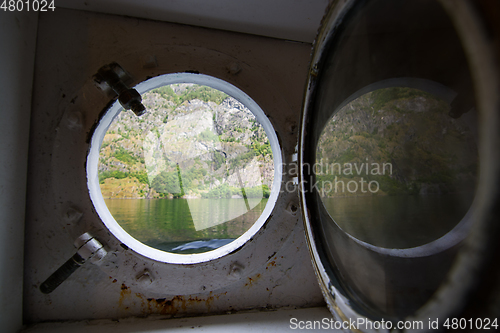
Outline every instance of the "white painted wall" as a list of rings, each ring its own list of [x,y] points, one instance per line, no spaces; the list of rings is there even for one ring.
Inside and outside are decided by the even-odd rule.
[[[329,0],[254,0],[250,1],[242,0],[171,0],[167,1],[159,0],[59,0],[54,3],[59,8],[67,8],[150,19],[245,33],[290,40],[312,43],[316,35]]]
[[[0,327],[2,332],[16,332],[22,328],[22,303],[24,228],[29,126],[31,106],[31,93],[32,87],[38,17],[36,13],[20,13],[0,11],[0,154]]]

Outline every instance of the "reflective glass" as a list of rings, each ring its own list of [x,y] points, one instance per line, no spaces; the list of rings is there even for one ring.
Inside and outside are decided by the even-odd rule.
[[[478,176],[477,118],[474,91],[467,60],[453,24],[437,0],[360,0],[337,3],[332,9],[341,8],[341,12],[331,11],[323,25],[329,29],[322,32],[316,46],[304,113],[300,150],[302,193],[306,222],[311,228],[309,238],[314,244],[326,276],[325,288],[332,292],[332,300],[340,293],[347,298],[353,311],[369,318],[395,320],[411,315],[429,301],[446,278],[473,222],[470,217],[475,208],[474,197]]]
[[[315,171],[323,204],[334,221],[346,232],[360,240],[376,246],[388,248],[412,248],[436,240],[451,231],[463,218],[472,204],[476,180],[477,152],[473,112],[458,119],[451,118],[449,104],[432,94],[412,88],[393,87],[381,89],[360,96],[339,110],[328,122],[322,132],[317,147]]]

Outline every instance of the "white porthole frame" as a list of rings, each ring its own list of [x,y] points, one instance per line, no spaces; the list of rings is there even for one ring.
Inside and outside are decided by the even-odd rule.
[[[263,212],[255,223],[242,235],[230,243],[214,250],[196,254],[176,254],[167,252],[148,246],[134,238],[120,226],[109,211],[102,195],[99,184],[98,175],[98,165],[100,148],[104,137],[110,125],[123,108],[118,101],[114,102],[99,121],[92,136],[86,165],[87,177],[87,183],[91,200],[101,220],[111,233],[122,243],[140,255],[159,262],[174,264],[192,264],[205,262],[217,259],[237,250],[250,240],[261,228],[269,218],[279,196],[282,174],[282,161],[281,150],[275,130],[264,112],[256,102],[240,89],[225,81],[208,75],[191,73],[173,73],[161,75],[144,81],[133,87],[141,94],[162,86],[181,83],[190,83],[208,86],[221,91],[234,98],[244,105],[253,113],[257,120],[263,127],[270,143],[273,154],[274,170],[273,184],[269,199]]]

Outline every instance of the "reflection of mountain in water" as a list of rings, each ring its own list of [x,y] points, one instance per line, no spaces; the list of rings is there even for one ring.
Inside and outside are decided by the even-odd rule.
[[[104,200],[110,212],[122,228],[137,240],[151,247],[170,252],[176,247],[198,241],[221,240],[216,242],[202,243],[194,243],[190,246],[201,246],[197,249],[175,250],[181,253],[197,253],[211,250],[213,246],[218,245],[223,246],[225,241],[236,239],[253,226],[262,213],[269,199],[261,199],[249,198],[249,203],[253,208],[248,211],[242,208],[245,206],[244,199],[178,199],[174,200],[146,199],[121,200],[109,199]],[[234,212],[235,205],[239,205],[241,209]],[[200,222],[196,217],[205,217]],[[216,226],[213,221],[217,222]]]
[[[446,103],[430,94],[410,88],[387,88],[368,93],[349,103],[333,116],[324,129],[317,146],[317,163],[331,167],[323,167],[323,173],[318,175],[320,194],[330,197],[358,195],[371,195],[369,191],[362,193],[360,183],[362,177],[365,182],[376,181],[380,186],[380,190],[373,194],[436,194],[474,190],[477,166],[477,149],[474,128],[474,115],[470,111],[457,120],[448,115],[449,107]],[[357,183],[357,191],[340,191],[341,187],[339,181],[346,183],[353,181]],[[391,173],[387,167],[385,174],[377,173],[373,167],[391,164]],[[324,182],[338,183],[337,191],[322,186]],[[352,173],[345,169],[347,164],[352,164]],[[340,173],[338,167],[331,169],[336,162],[341,165]],[[355,167],[366,166],[358,173]],[[355,184],[351,184],[351,190],[355,189]],[[371,188],[375,189],[375,182]]]
[[[388,248],[410,248],[426,244],[443,236],[457,225],[466,214],[472,199],[472,192],[468,196],[458,197],[453,193],[442,195],[411,195],[389,196],[370,196],[323,198],[323,203],[329,214],[341,229],[358,239],[373,245]]]

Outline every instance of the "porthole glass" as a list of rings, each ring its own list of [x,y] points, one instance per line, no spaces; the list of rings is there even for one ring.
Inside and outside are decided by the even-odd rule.
[[[476,111],[476,103],[470,71],[464,50],[451,20],[438,1],[434,0],[352,0],[332,6],[316,45],[305,99],[299,148],[301,199],[309,244],[329,303],[347,316],[396,321],[414,314],[428,303],[447,279],[458,252],[472,227],[477,206],[475,194],[479,176],[478,120],[482,115]]]
[[[393,87],[375,90],[358,97],[343,107],[327,122],[318,141],[315,171],[322,202],[335,223],[343,230],[358,239],[378,247],[403,249],[420,246],[439,239],[455,228],[467,213],[473,201],[477,170],[476,121],[474,112],[457,119],[450,117],[450,105],[433,94],[412,88]]]
[[[170,74],[146,81],[136,87],[141,94],[147,113],[139,117],[115,104],[101,121],[94,135],[89,161],[98,156],[97,165],[89,165],[89,170],[95,171],[95,175],[89,175],[89,187],[103,221],[120,240],[139,252],[166,262],[194,262],[212,259],[228,253],[246,242],[267,219],[277,197],[277,183],[281,171],[274,165],[281,165],[275,153],[278,144],[270,123],[258,105],[240,90],[226,82],[201,74]],[[98,177],[98,187],[92,177]]]

